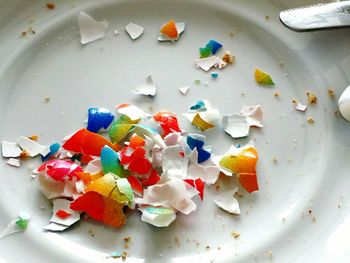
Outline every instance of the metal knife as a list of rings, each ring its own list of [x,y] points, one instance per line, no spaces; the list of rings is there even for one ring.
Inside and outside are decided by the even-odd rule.
[[[344,27],[350,27],[350,1],[337,1],[339,2],[324,3],[291,9],[280,12],[280,19],[283,24],[287,27],[295,31],[301,32]]]

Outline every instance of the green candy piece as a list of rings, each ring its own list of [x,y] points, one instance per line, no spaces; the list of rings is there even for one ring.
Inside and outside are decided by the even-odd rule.
[[[18,227],[23,230],[24,230],[28,227],[28,223],[29,221],[25,219],[19,218],[21,219],[19,219],[15,222]]]
[[[205,58],[209,57],[212,53],[212,46],[207,46],[203,48],[199,48],[200,54],[200,58]]]

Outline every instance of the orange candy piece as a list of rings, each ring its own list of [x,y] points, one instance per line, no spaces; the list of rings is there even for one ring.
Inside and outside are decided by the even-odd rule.
[[[106,144],[108,146],[115,150],[118,150],[116,145],[112,144],[112,143],[102,136],[96,133],[91,132],[86,129],[81,129],[70,137],[62,146],[66,150],[84,154],[85,155],[100,156],[101,150]]]
[[[244,149],[236,155],[232,155],[224,156],[220,161],[220,165],[226,168],[237,175],[240,183],[244,189],[250,193],[259,189],[257,180],[256,169],[256,165],[258,158],[258,154],[255,148],[251,147]]]
[[[174,20],[170,20],[164,25],[162,27],[160,31],[160,33],[167,36],[172,39],[175,39],[179,37],[177,30]]]

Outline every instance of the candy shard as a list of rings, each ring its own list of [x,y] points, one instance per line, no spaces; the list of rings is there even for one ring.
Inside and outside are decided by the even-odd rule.
[[[307,110],[307,106],[300,103],[297,103],[295,107],[296,109],[296,110],[304,112]]]
[[[97,133],[101,128],[107,129],[108,127],[112,122],[114,118],[113,114],[108,110],[104,108],[89,108],[88,111],[88,121],[87,130]]]
[[[59,198],[53,200],[53,212],[52,217],[50,220],[51,223],[54,223],[62,225],[69,227],[75,223],[80,220],[80,215],[78,212],[74,211],[70,208],[71,201],[64,199]]]
[[[118,176],[123,177],[127,175],[127,173],[120,164],[119,159],[119,155],[113,149],[108,146],[104,146],[101,151],[101,157],[100,155],[102,169],[104,174],[112,173]]]
[[[251,126],[253,126],[261,128],[263,127],[263,114],[262,109],[260,105],[255,105],[253,106],[243,106],[241,110],[241,114],[245,116],[248,124]]]
[[[271,85],[275,85],[275,84],[272,79],[270,75],[265,72],[261,71],[260,69],[256,69],[255,72],[255,79],[258,84]]]
[[[144,194],[142,198],[136,198],[135,203],[156,206],[171,207],[187,215],[196,209],[196,204],[190,199],[199,192],[181,179],[171,178],[173,179],[167,179],[168,177],[164,174],[162,177],[163,181],[159,181],[157,185],[153,185],[144,190]],[[187,184],[189,187],[191,188],[187,188]]]
[[[144,30],[144,28],[138,25],[133,23],[130,23],[125,26],[125,29],[127,33],[128,33],[132,40],[136,40],[138,38],[143,34]]]
[[[8,164],[15,167],[20,167],[20,161],[19,159],[11,158],[7,161],[7,165]]]
[[[194,117],[192,121],[192,124],[198,128],[203,132],[207,130],[208,129],[215,127],[215,125],[201,118],[200,114],[197,113]]]
[[[20,147],[30,155],[30,157],[34,157],[42,153],[46,155],[47,153],[47,146],[40,145],[39,143],[28,138],[28,137],[21,136],[17,138],[17,142]]]
[[[211,46],[207,46],[203,48],[199,48],[200,56],[201,59],[206,58],[212,55],[212,48]]]
[[[17,217],[11,221],[10,222],[4,230],[0,232],[0,239],[7,237],[16,233],[24,231],[28,226],[31,215],[28,213],[24,211],[20,211],[22,212],[19,212]]]
[[[160,33],[166,36],[171,39],[177,39],[179,35],[174,20],[171,20],[169,21],[161,27]]]
[[[86,129],[81,129],[70,137],[62,146],[64,149],[70,151],[83,154],[95,156],[99,156],[102,149],[105,145],[106,145],[114,149],[116,148],[116,146],[112,144],[112,143],[102,136],[98,134],[91,132]]]
[[[238,201],[234,196],[235,193],[237,192],[238,188],[234,189],[236,190],[231,191],[227,191],[218,195],[219,196],[214,197],[214,201],[216,205],[217,205],[224,210],[230,213],[239,215],[241,213],[240,210]]]
[[[150,116],[149,114],[145,112],[141,109],[133,105],[126,104],[116,105],[117,112],[120,114],[125,115],[129,117],[131,121],[137,121],[143,118]]]
[[[81,44],[86,44],[102,38],[104,37],[108,26],[108,22],[106,21],[99,22],[95,21],[92,17],[83,12],[80,12],[79,17],[79,25],[81,40]]]
[[[166,227],[170,225],[176,218],[176,213],[174,209],[169,207],[164,207],[146,206],[142,206],[138,209],[142,212],[141,220],[157,227]]]
[[[158,38],[159,41],[162,42],[169,41],[173,42],[178,40],[180,36],[184,31],[186,26],[184,22],[178,22],[180,23],[175,23],[175,25],[177,33],[178,36],[176,38],[172,38],[160,32],[160,34]]]
[[[206,45],[206,47],[210,47],[213,55],[215,55],[217,52],[223,45],[214,40],[210,40]]]
[[[249,193],[258,190],[258,185],[256,171],[256,164],[258,160],[258,154],[255,148],[252,145],[248,144],[246,146],[239,148],[232,146],[227,153],[222,156],[216,156],[213,161],[218,164],[221,169],[226,175],[230,175],[229,172],[236,174],[242,187],[248,191]]]
[[[231,135],[232,138],[240,138],[248,136],[249,134],[250,125],[248,123],[245,116],[244,116],[240,114],[234,114],[230,115],[224,115],[222,119],[222,124],[223,128],[227,133]]]
[[[2,156],[5,157],[13,157],[15,158],[20,156],[22,150],[20,148],[17,143],[5,141],[2,141]]]
[[[211,57],[202,58],[195,60],[195,63],[198,68],[200,68],[205,71],[209,71],[212,67],[217,66],[218,66],[221,60],[221,59],[215,56],[209,56]]]
[[[155,96],[157,91],[156,86],[154,82],[153,78],[151,74],[149,74],[146,78],[145,83],[135,88],[133,92],[136,94],[152,96]]]
[[[179,90],[183,95],[186,95],[190,88],[187,86],[183,87],[180,87]]]

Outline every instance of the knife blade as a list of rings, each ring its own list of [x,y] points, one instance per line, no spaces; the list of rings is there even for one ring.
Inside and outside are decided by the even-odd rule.
[[[280,13],[280,19],[283,24],[287,27],[295,31],[300,32],[345,27],[350,27],[350,1],[340,1],[338,2],[324,3],[302,7],[291,9],[285,10]]]

